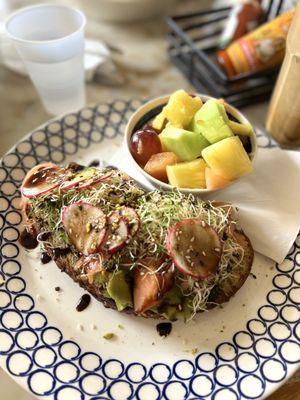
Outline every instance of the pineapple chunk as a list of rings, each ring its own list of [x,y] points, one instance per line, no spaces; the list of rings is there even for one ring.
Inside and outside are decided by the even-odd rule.
[[[200,109],[202,105],[202,100],[198,97],[192,97],[187,93],[183,90],[178,90],[171,95],[167,104],[163,109],[161,113],[153,120],[152,126],[156,129],[161,130],[163,126],[165,117],[173,126],[185,128],[189,125],[193,118],[195,113]]]
[[[199,159],[192,161],[179,163],[175,165],[166,167],[167,171],[167,175],[169,180],[169,183],[173,186],[181,188],[205,188],[205,171],[206,165],[203,159]]]
[[[228,124],[234,134],[244,136],[249,136],[253,133],[253,129],[251,125],[249,124],[243,124],[239,123],[229,120]]]
[[[156,130],[160,131],[164,128],[166,120],[166,118],[163,112],[163,110],[161,113],[156,116],[152,122],[152,127]]]
[[[253,171],[253,167],[248,155],[245,150],[238,136],[234,136],[222,140],[205,148],[202,152],[202,156],[208,165],[214,172],[216,174],[228,180],[232,180],[249,173]]]

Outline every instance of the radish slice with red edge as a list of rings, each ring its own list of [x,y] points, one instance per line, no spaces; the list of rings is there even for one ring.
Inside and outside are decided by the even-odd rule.
[[[21,189],[22,195],[27,198],[32,198],[44,195],[50,192],[59,186],[65,177],[65,173],[63,169],[54,164],[50,163],[45,163],[36,166],[29,171],[26,176],[23,182]]]
[[[112,175],[112,171],[107,172],[103,173],[101,170],[94,168],[87,168],[81,171],[80,171],[74,176],[71,179],[64,181],[60,187],[61,191],[66,191],[76,187],[76,190],[82,190],[90,187],[98,183],[107,179]]]
[[[149,257],[139,260],[140,266],[134,269],[134,286],[133,290],[134,308],[135,312],[142,314],[149,309],[157,304],[163,298],[164,294],[171,290],[174,285],[174,273],[170,271],[170,265],[161,268],[163,260],[158,260]]]
[[[216,273],[221,258],[222,250],[220,239],[217,233],[214,229],[199,218],[195,218],[193,219],[185,219],[175,224],[168,233],[167,242],[167,247],[169,254],[178,270],[184,274],[189,275],[198,280],[204,280]]]
[[[94,279],[94,275],[100,272],[104,271],[103,262],[109,258],[105,255],[98,253],[99,254],[94,254],[87,256],[81,256],[79,260],[75,263],[74,269],[78,271],[78,270],[83,271],[87,274],[88,280],[89,283],[92,284]]]
[[[62,222],[66,232],[71,242],[81,254],[87,255],[99,252],[102,243],[106,234],[107,217],[101,209],[88,203],[82,202],[76,202],[64,208],[62,212]]]
[[[116,252],[122,249],[126,244],[129,237],[129,230],[127,221],[125,218],[121,217],[118,211],[114,211],[108,218],[108,223],[107,234],[104,242],[102,248],[106,251],[111,254]]]
[[[138,231],[140,227],[140,219],[138,215],[134,209],[130,207],[124,206],[122,206],[118,211],[121,216],[126,219],[126,220],[128,224],[129,234],[131,237],[135,236]]]

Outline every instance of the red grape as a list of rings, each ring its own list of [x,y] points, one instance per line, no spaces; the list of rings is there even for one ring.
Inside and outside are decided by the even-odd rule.
[[[153,154],[160,153],[162,151],[161,144],[159,137],[155,130],[151,126],[147,126],[137,131],[131,136],[130,149],[132,155],[139,165],[144,166]]]

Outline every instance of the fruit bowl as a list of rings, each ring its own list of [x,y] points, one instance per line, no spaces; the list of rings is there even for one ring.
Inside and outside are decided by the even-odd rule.
[[[141,165],[137,162],[131,152],[131,140],[134,133],[143,128],[148,124],[152,122],[155,117],[159,114],[169,101],[171,95],[164,95],[149,101],[137,109],[131,116],[125,129],[125,143],[126,151],[128,152],[130,160],[138,171],[142,173],[146,178],[149,181],[157,188],[170,191],[174,189],[174,185],[162,181],[154,177],[145,171]],[[256,133],[248,119],[238,110],[234,107],[224,102],[225,110],[231,121],[246,125],[251,126],[252,130],[249,139],[250,147],[247,153],[252,164],[253,164],[257,151]],[[177,189],[184,193],[189,193],[205,195],[222,189],[220,188],[213,189],[201,188],[189,188],[177,187]],[[191,97],[198,96],[204,104],[209,100],[218,100],[209,96],[201,94],[196,94]],[[229,182],[225,187],[227,187],[239,181],[242,177]]]

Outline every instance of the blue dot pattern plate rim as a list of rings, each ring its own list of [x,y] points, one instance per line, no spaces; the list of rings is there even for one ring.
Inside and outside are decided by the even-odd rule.
[[[148,367],[139,362],[134,362],[127,365],[118,359],[102,359],[101,355],[93,352],[84,352],[75,341],[65,339],[59,327],[49,325],[46,315],[36,309],[36,302],[26,291],[26,281],[19,276],[22,266],[18,260],[19,250],[18,240],[21,216],[17,206],[20,196],[19,187],[27,171],[36,164],[46,161],[62,164],[66,157],[74,155],[81,149],[85,149],[106,139],[114,139],[121,134],[130,115],[142,102],[137,99],[126,101],[120,100],[89,107],[50,121],[28,135],[3,157],[0,167],[0,278],[2,283],[0,287],[0,364],[20,383],[30,392],[41,398],[57,400],[123,400],[127,399],[148,400],[182,400],[211,399],[215,400],[232,399],[261,399],[268,393],[279,385],[294,371],[300,360],[299,286],[300,282],[300,235],[296,240],[283,264],[276,266],[278,272],[273,281],[273,289],[267,293],[265,305],[258,310],[256,318],[249,320],[243,330],[235,333],[231,341],[219,343],[214,352],[197,353],[193,360],[179,360],[172,365],[160,363]],[[259,147],[272,148],[277,144],[259,132],[258,137]],[[41,360],[40,354],[47,354],[47,364]],[[63,377],[64,368],[68,369],[68,382]]]

